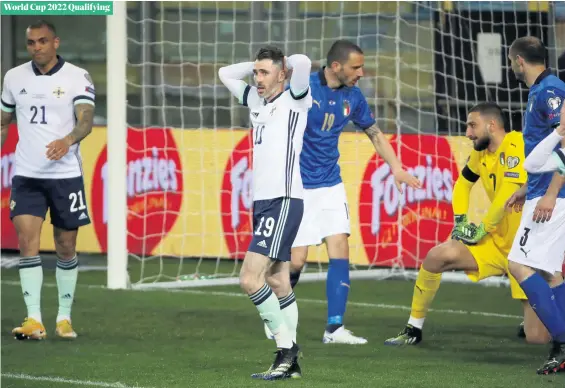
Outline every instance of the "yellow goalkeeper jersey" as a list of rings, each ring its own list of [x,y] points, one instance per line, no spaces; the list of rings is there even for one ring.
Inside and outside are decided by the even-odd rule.
[[[491,207],[483,222],[492,236],[497,246],[505,251],[509,251],[520,223],[521,213],[514,212],[510,213],[504,212],[504,205],[506,201],[518,187],[515,185],[524,185],[527,180],[527,174],[523,166],[525,156],[523,135],[519,132],[513,131],[506,134],[504,140],[496,151],[492,153],[487,150],[479,151],[473,150],[470,155],[468,161],[459,178],[468,181],[469,191],[473,183],[480,179],[491,203]],[[461,214],[461,210],[467,211],[469,198],[462,198],[454,189],[453,205],[455,214]],[[459,201],[466,201],[467,203],[456,203]],[[499,222],[494,220],[502,218]]]

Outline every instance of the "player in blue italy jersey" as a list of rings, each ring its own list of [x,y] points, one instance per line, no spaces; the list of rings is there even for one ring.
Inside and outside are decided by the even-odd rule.
[[[508,258],[510,271],[520,284],[534,310],[549,332],[552,338],[552,347],[548,358],[538,370],[538,374],[554,373],[565,370],[565,286],[560,275],[565,249],[565,178],[556,173],[529,174],[527,183],[519,193],[514,195],[510,202],[525,194],[521,223]],[[525,154],[527,158],[537,145],[554,132],[554,128],[559,127],[560,111],[565,99],[565,84],[550,72],[545,65],[546,52],[543,43],[535,37],[522,37],[514,41],[509,51],[509,57],[513,71],[517,79],[525,83],[530,89],[526,109],[524,113],[523,135],[525,144]]]
[[[349,252],[348,239],[350,228],[348,203],[338,164],[339,155],[338,146],[339,137],[345,127],[350,121],[365,131],[378,153],[389,165],[399,191],[404,183],[412,187],[420,187],[420,182],[414,177],[404,170],[389,142],[377,126],[374,117],[364,96],[356,84],[363,75],[364,55],[360,47],[348,41],[339,40],[332,45],[327,54],[327,66],[310,76],[310,85],[313,101],[312,107],[309,112],[300,161],[301,174],[305,191],[304,196],[304,215],[296,238],[293,245],[291,269],[291,284],[294,286],[306,261],[309,246],[326,243],[329,259],[329,264],[326,287],[328,310],[327,324],[323,337],[323,343],[365,344],[367,339],[355,336],[342,325],[350,286],[349,271]]]

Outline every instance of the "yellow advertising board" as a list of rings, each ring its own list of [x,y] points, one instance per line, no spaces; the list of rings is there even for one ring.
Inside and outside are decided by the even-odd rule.
[[[151,128],[143,130],[130,128],[128,134],[128,230],[128,250],[141,257],[156,256],[222,258],[242,258],[250,241],[251,229],[251,172],[252,166],[250,132],[243,130],[205,129],[193,130]],[[339,146],[341,171],[348,198],[352,233],[350,239],[351,262],[355,264],[393,265],[400,260],[408,267],[416,265],[430,248],[447,237],[452,227],[451,197],[453,184],[471,150],[471,143],[464,137],[445,137],[430,135],[406,135],[389,137],[405,166],[424,182],[423,190],[406,189],[402,195],[396,192],[386,165],[376,155],[365,133],[347,133],[341,134]],[[106,147],[107,131],[105,127],[96,127],[81,145],[86,195],[91,224],[80,229],[77,245],[78,252],[105,253],[107,248],[106,227],[108,219],[107,204],[115,194],[106,183]],[[2,248],[17,249],[17,239],[9,218],[10,179],[2,179]],[[474,189],[470,213],[474,221],[484,214],[488,205],[479,182]],[[13,129],[2,151],[3,174],[10,176],[17,134]],[[41,250],[54,251],[51,225],[48,218],[41,237]],[[324,262],[328,260],[325,247],[310,248],[309,262]]]

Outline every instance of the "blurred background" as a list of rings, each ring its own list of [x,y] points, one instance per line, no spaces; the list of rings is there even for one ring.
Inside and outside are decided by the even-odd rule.
[[[467,106],[486,99],[498,101],[508,111],[514,129],[520,129],[521,112],[528,91],[508,73],[506,48],[517,36],[531,34],[542,38],[548,47],[548,63],[554,69],[565,67],[565,2],[528,1],[524,2],[440,2],[418,1],[396,2],[194,2],[147,2],[128,2],[128,122],[134,126],[164,126],[186,128],[211,128],[244,127],[248,126],[246,110],[237,106],[217,77],[217,69],[223,64],[250,60],[257,48],[266,43],[278,44],[288,53],[305,53],[315,62],[315,68],[325,64],[324,57],[331,43],[339,37],[356,41],[366,53],[366,73],[359,85],[372,105],[380,126],[389,131],[459,134]],[[97,124],[105,124],[107,87],[106,80],[106,33],[105,18],[93,16],[51,16],[46,18],[55,24],[62,42],[60,52],[64,58],[88,70],[93,77],[97,91]],[[1,76],[10,68],[29,60],[25,45],[25,28],[36,16],[1,16]],[[476,40],[478,33],[498,33],[501,37],[502,76],[500,82],[486,83],[476,57],[479,49]]]

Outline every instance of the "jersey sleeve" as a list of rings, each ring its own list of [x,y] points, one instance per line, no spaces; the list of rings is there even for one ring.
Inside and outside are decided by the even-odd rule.
[[[257,88],[253,86],[247,85],[246,86],[243,95],[240,101],[240,103],[244,106],[251,108],[253,108],[257,107],[261,105],[261,97],[258,95]]]
[[[16,105],[14,97],[10,88],[10,72],[7,72],[4,78],[3,86],[2,90],[1,99],[1,107],[2,111],[9,113],[14,112]]]
[[[565,101],[565,90],[554,87],[547,87],[538,93],[536,107],[541,117],[545,120],[549,127],[554,128],[558,127],[560,122],[560,111],[562,106]]]
[[[504,173],[502,178],[504,182],[515,183],[521,185],[527,181],[527,174],[524,166],[525,160],[524,148],[525,149],[523,138],[520,136],[516,136],[515,138],[510,140],[510,145],[506,148],[505,159],[502,172]]]
[[[359,92],[357,98],[357,106],[350,120],[358,127],[364,130],[370,127],[376,123],[375,119],[373,114],[365,98],[361,92]]]
[[[466,164],[462,171],[461,175],[466,179],[471,182],[476,182],[480,177],[480,167],[479,169],[480,161],[480,156],[478,152],[473,150],[469,156]]]
[[[95,90],[94,85],[92,79],[87,71],[81,69],[77,74],[76,79],[73,83],[74,84],[73,97],[73,105],[86,104],[95,105]]]
[[[243,79],[244,78],[253,73],[254,62],[243,62],[223,67],[219,69],[218,74],[221,82],[226,86],[233,96],[237,98],[240,104],[252,108],[260,105],[261,99],[257,92],[257,89],[247,84]]]

